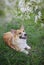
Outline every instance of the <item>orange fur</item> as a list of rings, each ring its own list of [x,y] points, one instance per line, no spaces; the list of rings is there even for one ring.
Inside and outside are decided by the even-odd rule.
[[[12,44],[12,42],[13,34],[10,32],[6,32],[8,33],[4,33],[3,38],[6,44],[10,47],[17,50],[18,51],[20,51],[19,47],[17,47],[17,46]]]

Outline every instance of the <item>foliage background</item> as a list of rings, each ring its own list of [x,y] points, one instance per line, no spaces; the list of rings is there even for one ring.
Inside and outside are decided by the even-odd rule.
[[[44,65],[44,0],[0,0],[0,65]],[[13,29],[11,28],[16,29],[21,28],[19,27],[23,24],[25,26],[25,30],[27,33],[27,39],[28,37],[27,41],[28,45],[29,45],[33,48],[29,51],[30,55],[26,55],[22,53],[16,51],[12,49],[5,44],[3,40],[3,33],[8,32],[6,31],[10,31],[10,29]],[[19,3],[21,3],[23,4],[19,6]],[[28,5],[29,7],[31,9],[28,9]],[[40,12],[39,14],[38,16],[38,12]],[[37,5],[37,10],[36,8]]]

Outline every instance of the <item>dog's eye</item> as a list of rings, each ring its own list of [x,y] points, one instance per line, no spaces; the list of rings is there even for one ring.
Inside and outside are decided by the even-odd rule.
[[[18,33],[21,34],[21,32]]]

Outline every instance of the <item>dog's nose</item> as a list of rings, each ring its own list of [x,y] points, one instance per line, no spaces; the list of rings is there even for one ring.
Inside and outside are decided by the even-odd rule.
[[[24,36],[27,36],[27,34],[24,34]]]

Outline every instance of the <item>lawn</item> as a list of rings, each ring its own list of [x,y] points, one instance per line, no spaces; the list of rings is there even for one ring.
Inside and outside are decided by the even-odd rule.
[[[8,22],[4,23],[4,22],[5,21],[0,19],[0,65],[44,65],[44,27],[41,27],[39,21],[36,25],[32,20],[24,20],[24,21],[17,19],[13,19],[11,22],[7,23]],[[18,52],[12,49],[5,44],[3,40],[3,33],[11,30],[12,29],[16,29],[20,28],[20,27],[23,22],[25,29],[25,30],[27,33],[27,41],[28,45],[30,45],[32,49],[28,52],[31,54],[27,55],[23,53],[19,52]]]

